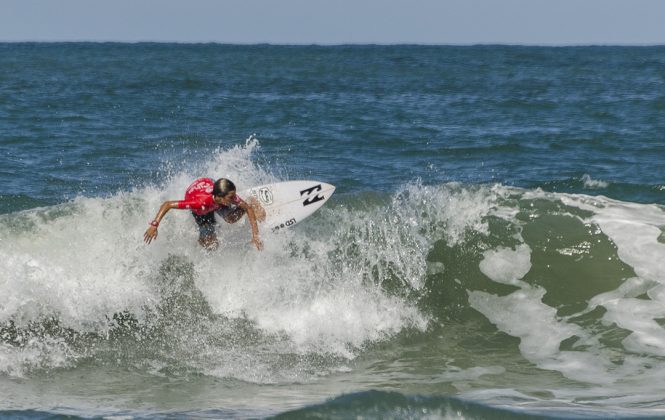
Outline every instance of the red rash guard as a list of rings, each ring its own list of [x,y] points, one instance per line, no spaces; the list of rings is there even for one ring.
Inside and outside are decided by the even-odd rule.
[[[214,201],[212,193],[214,186],[214,181],[209,178],[199,178],[192,183],[187,189],[185,193],[185,199],[178,201],[178,209],[189,209],[194,213],[198,215],[203,215],[221,208],[222,206],[218,204]],[[234,195],[233,204],[239,204],[242,200],[238,195]]]

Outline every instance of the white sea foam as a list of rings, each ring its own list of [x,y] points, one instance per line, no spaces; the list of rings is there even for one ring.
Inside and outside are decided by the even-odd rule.
[[[622,341],[626,350],[637,353],[661,356],[665,356],[665,330],[657,321],[665,316],[663,309],[665,305],[665,244],[658,241],[665,223],[665,211],[662,207],[655,205],[628,203],[601,197],[576,196],[562,196],[562,201],[568,205],[594,212],[589,221],[598,225],[617,247],[617,254],[622,261],[632,267],[638,278],[630,279],[616,291],[596,296],[589,305],[602,305],[607,311],[603,318],[608,322],[632,332]],[[650,299],[636,299],[638,295],[646,292]]]
[[[498,296],[480,291],[469,292],[469,301],[471,306],[483,314],[502,331],[512,336],[520,338],[519,348],[522,355],[542,369],[559,371],[568,378],[589,383],[611,383],[614,379],[609,372],[611,361],[599,351],[561,351],[560,346],[563,341],[572,337],[576,337],[586,344],[593,344],[595,340],[582,328],[573,323],[569,323],[557,316],[556,309],[543,303],[542,299],[546,289],[526,285],[521,289],[506,296]]]
[[[21,341],[20,346],[11,346],[0,342],[0,372],[13,376],[21,377],[25,375],[26,371],[35,367],[42,368],[51,369],[71,366],[79,356],[62,338],[57,338],[49,337],[37,339],[29,337]]]
[[[654,358],[665,354],[665,335],[658,323],[665,301],[664,244],[658,241],[665,223],[662,207],[614,201],[606,198],[519,190],[500,186],[423,185],[420,181],[406,184],[382,203],[354,209],[331,201],[307,223],[274,235],[264,231],[265,250],[259,253],[250,246],[248,225],[219,225],[222,248],[210,254],[198,248],[196,227],[189,213],[173,211],[163,221],[157,242],[145,247],[141,234],[163,200],[180,198],[192,179],[201,175],[230,177],[241,188],[275,180],[274,176],[251,163],[259,144],[251,138],[245,146],[216,151],[201,167],[176,173],[162,186],[151,186],[102,198],[80,198],[60,206],[0,216],[0,322],[13,320],[19,327],[52,315],[64,327],[104,334],[114,313],[128,311],[141,320],[163,299],[156,285],[164,263],[173,254],[192,264],[195,283],[215,313],[233,319],[248,319],[266,338],[254,349],[206,346],[191,364],[208,374],[270,384],[285,378],[300,380],[301,366],[270,371],[273,355],[308,354],[353,359],[367,343],[385,340],[406,329],[425,330],[431,320],[402,291],[422,291],[428,275],[445,274],[449,265],[426,260],[436,241],[444,240],[447,245],[464,245],[468,235],[489,234],[488,216],[497,216],[521,229],[519,199],[551,200],[568,207],[588,211],[589,216],[573,216],[612,239],[620,259],[634,270],[617,290],[609,290],[591,299],[585,314],[601,305],[606,311],[602,321],[629,330],[621,365],[617,365],[613,349],[606,349],[593,330],[577,324],[574,317],[564,317],[542,300],[548,291],[523,280],[532,268],[532,246],[516,233],[520,245],[483,250],[479,270],[495,282],[516,286],[520,289],[506,296],[470,289],[468,302],[503,332],[520,339],[519,352],[538,368],[557,371],[569,379],[602,386],[609,394],[625,392],[621,384],[634,383],[642,374],[657,380],[655,373],[665,371]],[[0,373],[20,375],[32,367],[59,367],[74,363],[78,355],[61,340],[43,337],[25,346],[0,346]],[[558,255],[579,256],[572,247],[560,249]],[[482,369],[469,369],[464,375],[484,374]],[[573,343],[573,350],[562,350],[562,342]],[[584,255],[593,254],[586,242]]]
[[[586,174],[585,174],[580,178],[583,182],[584,187],[588,189],[601,189],[609,187],[609,183],[601,180],[592,179],[590,175]]]
[[[502,248],[486,251],[480,265],[481,271],[494,281],[520,287],[520,289],[506,296],[499,296],[481,291],[469,291],[469,304],[483,314],[502,331],[512,336],[520,338],[520,351],[524,357],[544,369],[557,370],[569,378],[594,383],[612,381],[606,375],[598,374],[606,371],[610,362],[597,354],[575,351],[561,351],[560,346],[563,341],[572,337],[576,337],[587,343],[594,341],[584,329],[572,323],[568,323],[557,316],[556,309],[545,304],[541,301],[547,290],[532,286],[521,280],[531,269],[531,251],[528,245],[522,243],[514,249]]]
[[[547,199],[590,212],[588,216],[576,216],[592,230],[594,225],[616,245],[618,257],[633,269],[637,277],[629,277],[616,289],[602,293],[590,299],[587,310],[570,317],[559,316],[556,309],[545,304],[543,300],[546,290],[519,280],[528,270],[527,253],[523,244],[515,249],[500,248],[486,252],[480,264],[482,272],[495,281],[517,286],[521,289],[506,296],[499,296],[483,291],[469,291],[470,305],[483,314],[502,331],[520,339],[520,353],[539,368],[558,371],[568,378],[586,383],[602,385],[599,394],[611,401],[612,395],[623,395],[627,392],[644,392],[645,398],[650,398],[648,387],[636,387],[636,382],[647,375],[658,383],[662,382],[659,375],[665,370],[665,365],[654,359],[665,355],[665,331],[659,322],[665,315],[665,244],[657,242],[665,222],[665,210],[661,206],[623,202],[600,196],[591,196],[547,193],[538,190],[523,193],[524,198],[530,200]],[[615,325],[631,333],[622,341],[624,352],[621,364],[616,363],[615,349],[606,349],[591,331],[573,322],[577,318],[602,305],[605,310],[602,320],[606,326]],[[574,350],[561,350],[561,343],[574,338]],[[592,389],[584,392],[560,394],[571,396],[592,395]]]
[[[0,320],[23,328],[47,318],[57,319],[60,327],[105,335],[114,314],[127,311],[144,323],[146,315],[155,311],[162,298],[159,291],[160,270],[171,255],[179,256],[193,265],[195,283],[215,313],[232,318],[248,319],[267,336],[286,337],[288,347],[279,339],[273,351],[331,354],[351,359],[365,343],[386,339],[406,328],[425,329],[429,321],[413,301],[387,293],[382,282],[397,279],[412,288],[421,288],[426,274],[426,252],[436,238],[408,219],[423,206],[454,222],[456,217],[439,209],[449,204],[470,208],[477,196],[466,197],[463,190],[423,202],[429,195],[416,185],[404,187],[420,200],[406,201],[399,199],[375,210],[321,209],[313,219],[320,223],[276,234],[262,232],[266,249],[261,253],[250,247],[248,224],[219,226],[222,247],[216,252],[208,253],[198,247],[196,226],[188,212],[171,211],[161,223],[158,240],[147,246],[143,244],[142,234],[163,200],[179,199],[193,178],[203,175],[229,177],[241,188],[276,180],[271,174],[254,165],[252,159],[259,142],[250,138],[245,146],[216,151],[196,172],[188,170],[174,174],[161,187],[149,186],[103,198],[80,197],[68,204],[0,216],[0,296]],[[75,357],[66,344],[41,338],[41,347],[0,347],[0,372],[19,375],[33,367],[55,367]],[[207,373],[231,374],[241,379],[264,378],[251,373],[264,362],[257,358],[243,374],[224,366],[232,361],[222,355],[216,364],[206,363]],[[464,223],[476,224],[481,211],[455,226],[462,233]]]
[[[526,285],[519,280],[527,274],[531,268],[531,263],[530,258],[531,254],[531,250],[529,246],[525,244],[521,244],[515,249],[503,248],[487,251],[483,254],[484,258],[479,265],[480,271],[495,282],[513,285]]]
[[[647,280],[665,283],[665,253],[665,244],[659,242],[658,239],[662,232],[660,227],[665,226],[665,212],[662,207],[655,205],[622,202],[604,197],[595,197],[579,195],[562,195],[561,200],[564,204],[593,212],[595,214],[588,220],[598,225],[602,231],[617,245],[619,258],[634,269],[637,275]]]
[[[505,368],[498,366],[476,366],[471,368],[465,369],[454,366],[448,366],[445,371],[438,375],[438,379],[445,381],[468,381],[475,380],[486,375],[500,375],[505,373]]]
[[[488,226],[486,218],[489,214],[501,213],[505,209],[498,206],[497,202],[512,190],[498,185],[469,188],[456,183],[451,183],[440,186],[426,186],[417,182],[406,185],[395,197],[393,201],[393,207],[398,211],[401,221],[419,227],[420,232],[427,237],[439,239],[445,238],[452,245],[461,242],[469,232],[482,233],[488,233]],[[514,214],[511,210],[505,214]],[[422,225],[423,220],[426,224]]]
[[[54,215],[56,209],[48,209],[25,212],[17,217],[35,226],[32,230],[16,232],[4,223],[0,224],[0,234],[5,239],[0,244],[0,259],[4,272],[0,285],[0,293],[4,298],[0,311],[0,322],[11,319],[20,326],[41,316],[56,316],[63,325],[84,331],[97,328],[106,322],[106,316],[123,307],[133,307],[140,313],[140,308],[151,299],[151,294],[143,281],[146,269],[140,265],[139,248],[134,231],[133,211],[124,194],[109,199],[90,199],[80,198],[71,203],[61,206],[62,215]]]
[[[434,242],[447,236],[452,240],[460,240],[466,230],[487,229],[482,217],[492,207],[493,199],[489,189],[474,192],[466,191],[456,186],[427,187],[414,183],[405,186],[388,205],[365,210],[337,207],[333,212],[322,209],[318,225],[308,224],[295,230],[281,232],[272,240],[266,240],[265,256],[253,253],[234,256],[229,260],[243,260],[242,264],[225,266],[224,274],[235,281],[219,282],[205,272],[205,264],[199,265],[202,290],[215,309],[230,316],[243,314],[253,320],[265,331],[288,334],[296,349],[353,357],[352,349],[365,343],[385,339],[405,328],[425,329],[429,321],[412,302],[385,293],[382,282],[399,279],[401,287],[420,289],[427,273],[427,253]],[[460,208],[467,209],[464,217],[456,218]],[[237,250],[229,249],[223,252],[233,255]]]

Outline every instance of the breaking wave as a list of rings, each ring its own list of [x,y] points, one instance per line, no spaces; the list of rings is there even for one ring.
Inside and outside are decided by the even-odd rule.
[[[104,198],[80,198],[57,206],[32,209],[0,216],[0,296],[0,374],[25,377],[35,370],[69,368],[85,363],[130,365],[157,375],[191,372],[258,383],[299,382],[347,369],[348,362],[382,344],[414,334],[424,340],[456,342],[461,329],[482,341],[501,333],[494,361],[519,357],[530,363],[534,372],[551,372],[565,379],[548,388],[553,398],[596,404],[623,404],[630,395],[640,395],[630,402],[647,404],[660,398],[655,391],[665,386],[665,330],[661,325],[665,312],[665,210],[662,206],[619,201],[600,196],[548,192],[495,185],[427,184],[414,180],[389,194],[339,192],[323,209],[296,228],[274,234],[264,231],[265,250],[259,253],[249,245],[248,226],[220,226],[223,245],[211,253],[197,247],[195,223],[186,212],[172,212],[163,222],[157,242],[145,247],[141,234],[162,200],[179,197],[192,179],[202,173],[233,178],[240,187],[278,180],[275,176],[252,162],[258,143],[251,139],[246,146],[217,151],[197,172],[177,171],[162,185],[146,186]],[[446,373],[456,382],[465,375],[500,375],[508,368],[479,359],[472,362],[481,372],[460,369]]]

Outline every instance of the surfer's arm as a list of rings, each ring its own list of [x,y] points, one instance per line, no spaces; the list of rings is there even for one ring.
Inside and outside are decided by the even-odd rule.
[[[158,234],[158,226],[162,219],[169,210],[175,208],[179,208],[180,201],[166,201],[161,205],[157,214],[144,234],[144,239],[145,243],[149,244],[153,240],[157,238]]]
[[[254,211],[253,206],[244,201],[240,201],[239,206],[246,211],[249,222],[251,227],[252,233],[252,238],[251,242],[255,245],[258,250],[262,250],[263,244],[259,237],[259,233],[257,220],[256,215]]]

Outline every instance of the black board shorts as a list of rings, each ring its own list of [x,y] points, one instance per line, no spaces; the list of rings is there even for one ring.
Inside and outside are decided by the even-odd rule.
[[[224,206],[216,211],[212,211],[208,213],[202,215],[198,215],[192,211],[192,214],[199,228],[199,237],[206,237],[215,234],[215,228],[216,220],[214,215],[217,214],[224,219],[229,215],[233,213],[240,212],[244,213],[243,209],[237,206]]]

